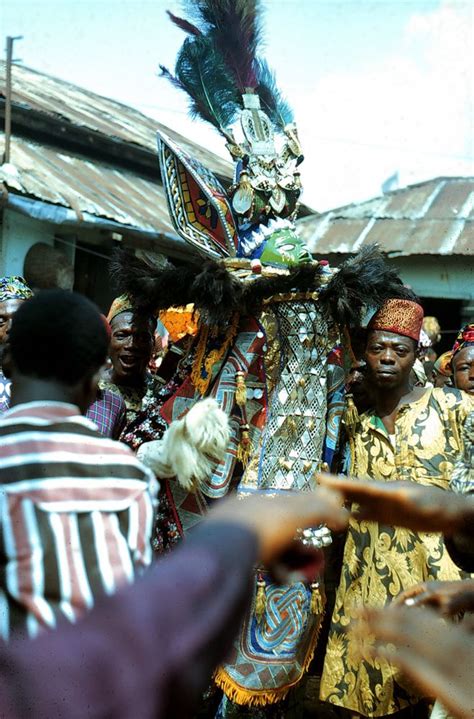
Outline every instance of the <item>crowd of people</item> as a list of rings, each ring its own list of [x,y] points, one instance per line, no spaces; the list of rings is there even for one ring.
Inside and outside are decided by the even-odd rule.
[[[276,576],[303,575],[305,564],[320,560],[320,553],[295,540],[298,530],[324,523],[342,538],[342,557],[330,556],[340,574],[335,594],[322,661],[321,698],[333,716],[350,716],[474,717],[474,695],[471,678],[474,662],[469,612],[474,610],[474,538],[474,355],[474,324],[465,326],[437,369],[446,382],[421,381],[414,371],[423,319],[422,306],[411,300],[388,300],[370,321],[346,379],[346,415],[337,459],[344,476],[319,475],[320,488],[308,493],[277,493],[276,497],[227,498],[216,503],[184,542],[172,521],[157,469],[167,462],[150,462],[140,448],[162,437],[168,427],[159,409],[176,386],[180,371],[185,372],[188,337],[170,348],[158,371],[149,371],[157,319],[138,311],[129,297],[116,298],[106,319],[88,299],[71,292],[48,290],[34,296],[21,277],[0,279],[1,406],[0,431],[1,528],[1,715],[7,717],[179,717],[204,715],[202,697],[219,662],[224,659],[250,601],[253,566],[264,563]],[[182,425],[177,450],[185,453],[186,432],[206,434],[206,404],[197,424]],[[261,716],[294,716],[282,706],[261,709]],[[136,458],[136,451],[155,471]],[[452,620],[465,613],[462,624]]]

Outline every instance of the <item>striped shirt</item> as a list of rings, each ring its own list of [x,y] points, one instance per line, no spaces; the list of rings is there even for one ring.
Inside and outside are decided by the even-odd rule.
[[[53,628],[63,618],[72,622],[93,605],[95,597],[104,593],[113,593],[119,586],[134,580],[136,574],[151,562],[151,537],[157,481],[126,446],[101,436],[92,422],[81,416],[76,406],[55,402],[34,402],[16,406],[0,417],[0,636],[6,639],[14,632],[35,636],[40,629]]]

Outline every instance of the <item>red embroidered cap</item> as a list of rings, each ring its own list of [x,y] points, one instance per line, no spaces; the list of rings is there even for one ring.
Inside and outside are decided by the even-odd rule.
[[[424,315],[423,308],[417,303],[411,300],[399,299],[388,299],[375,314],[370,321],[368,325],[368,330],[382,330],[409,337],[418,343]]]

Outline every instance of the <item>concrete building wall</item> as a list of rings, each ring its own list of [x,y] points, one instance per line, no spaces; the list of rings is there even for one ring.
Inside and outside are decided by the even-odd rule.
[[[53,224],[28,217],[5,208],[0,227],[0,276],[15,275],[25,275],[24,267],[25,259],[31,247],[39,243],[43,243],[53,247],[67,258],[74,270],[74,288],[96,302],[104,311],[108,309],[114,294],[110,286],[108,268],[109,258],[113,243],[109,235],[86,228],[62,228]]]
[[[54,231],[53,226],[30,218],[7,209],[3,212],[3,220],[0,235],[0,276],[11,275],[23,275],[23,268],[26,255],[31,247],[39,242],[54,246]]]
[[[461,300],[473,305],[474,295],[474,257],[470,256],[448,255],[410,255],[412,256],[394,257],[389,258],[389,263],[396,268],[405,284],[409,285],[419,296],[453,300]],[[330,255],[326,256],[332,266],[338,266],[346,259],[347,255]]]
[[[391,257],[388,262],[397,269],[404,283],[410,286],[421,299],[426,315],[434,315],[439,319],[442,329],[442,340],[435,349],[439,353],[449,350],[452,346],[459,328],[468,322],[474,321],[474,258],[470,256],[448,255],[413,255],[401,257]],[[335,254],[326,256],[332,266],[338,266],[346,259],[348,255]]]
[[[461,300],[469,301],[474,299],[474,258],[469,256],[452,256],[435,255],[431,256],[416,256],[392,258],[391,262],[399,269],[402,279],[413,288],[415,292],[421,296],[444,299]]]

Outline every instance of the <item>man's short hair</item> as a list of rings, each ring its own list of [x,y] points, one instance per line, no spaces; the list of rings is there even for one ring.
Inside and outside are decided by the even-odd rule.
[[[82,295],[68,291],[55,289],[42,291],[32,299],[28,300],[18,309],[13,318],[9,338],[11,354],[14,365],[23,375],[36,378],[54,380],[70,386],[75,385],[98,370],[105,361],[108,348],[107,333],[99,311],[93,303]]]

